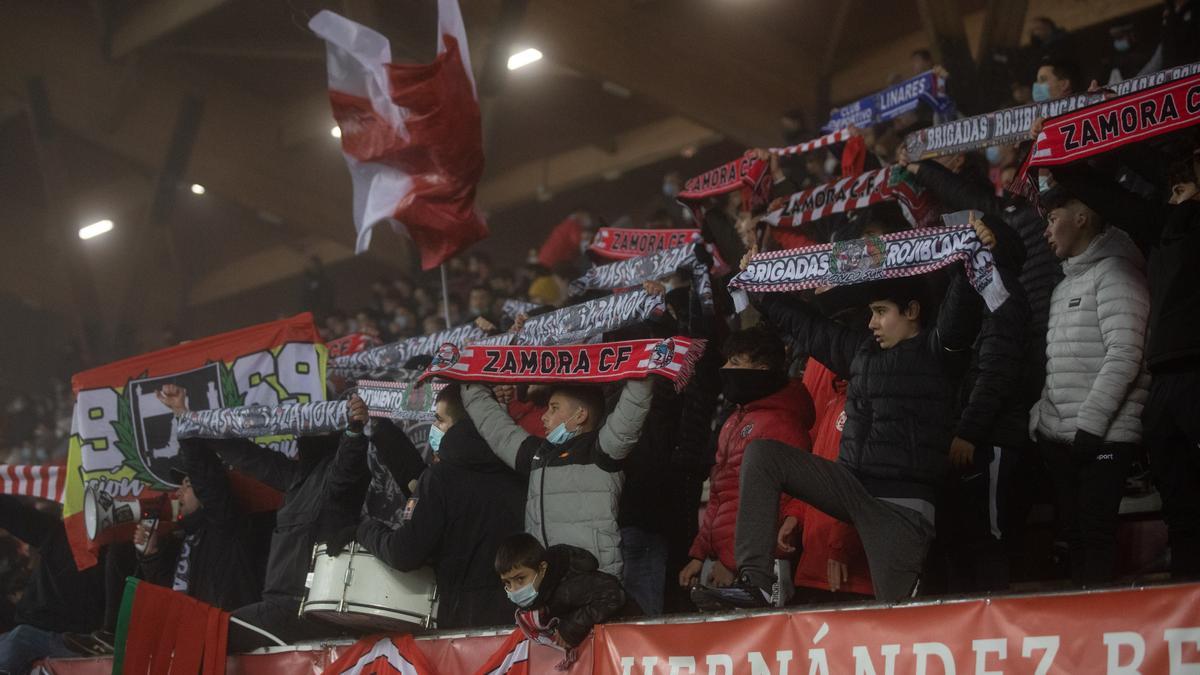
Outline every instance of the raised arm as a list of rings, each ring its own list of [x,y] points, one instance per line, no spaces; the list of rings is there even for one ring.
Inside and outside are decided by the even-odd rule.
[[[983,300],[967,281],[965,269],[957,265],[951,268],[951,281],[941,304],[933,337],[937,346],[945,353],[951,355],[969,356],[969,351],[979,331],[982,316]],[[993,273],[999,274],[998,270]]]
[[[776,293],[763,295],[757,305],[770,323],[794,339],[798,348],[843,378],[848,380],[852,361],[857,349],[869,335],[865,328],[855,329],[842,326],[823,316],[806,303],[783,294]]]
[[[968,402],[961,415],[956,432],[957,436],[979,446],[989,439],[1002,412],[1018,398],[1023,379],[1025,355],[1029,336],[1030,309],[1023,289],[1018,285],[1009,287],[1009,297],[1005,303],[985,316],[980,333],[978,351],[979,374],[969,395]]]
[[[477,384],[464,384],[461,389],[464,406],[480,434],[498,457],[511,468],[517,471],[520,450],[525,441],[532,437],[511,419],[507,411],[495,398],[488,387]]]
[[[998,198],[989,184],[967,179],[951,171],[934,160],[924,160],[913,164],[908,165],[909,173],[913,175],[918,183],[929,189],[941,205],[949,211],[958,211],[971,209],[998,216],[1002,214],[1004,207],[1002,200]]]
[[[247,439],[212,439],[210,446],[217,452],[221,459],[236,469],[281,492],[286,492],[298,476],[299,466],[297,462],[288,458],[281,453],[258,445]]]
[[[600,429],[598,438],[600,451],[617,461],[625,458],[633,448],[641,434],[645,420],[649,412],[653,391],[653,382],[648,379],[626,381],[616,405]]]

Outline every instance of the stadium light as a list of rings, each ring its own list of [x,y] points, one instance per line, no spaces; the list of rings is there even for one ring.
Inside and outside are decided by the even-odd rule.
[[[202,185],[198,183],[193,183],[190,187],[191,192],[195,195],[204,195],[207,189]]]
[[[104,219],[80,228],[78,234],[81,239],[86,240],[108,232],[113,229],[113,221],[108,219]]]
[[[339,140],[342,136],[342,132],[340,126],[334,125],[330,130],[330,135],[334,138]]]
[[[511,55],[507,62],[507,66],[508,70],[515,70],[531,64],[541,59],[543,55],[540,51],[535,48],[527,48]]]

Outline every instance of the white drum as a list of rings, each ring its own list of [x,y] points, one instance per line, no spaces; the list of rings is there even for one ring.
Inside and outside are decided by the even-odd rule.
[[[434,626],[437,603],[434,572],[428,567],[411,572],[400,572],[388,566],[353,542],[337,557],[326,556],[326,544],[319,544],[315,547],[306,586],[308,590],[300,609],[300,614],[351,628],[371,631],[406,632]]]

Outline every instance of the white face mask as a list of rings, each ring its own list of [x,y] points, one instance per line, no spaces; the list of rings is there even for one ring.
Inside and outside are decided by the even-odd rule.
[[[530,583],[513,591],[505,591],[511,602],[522,608],[527,608],[537,599],[538,592],[534,585],[533,580]]]
[[[840,174],[840,163],[835,157],[830,157],[825,160],[824,167],[825,173],[831,176],[836,176]]]

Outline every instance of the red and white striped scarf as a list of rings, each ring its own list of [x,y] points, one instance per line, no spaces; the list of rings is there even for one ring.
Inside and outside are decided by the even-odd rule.
[[[784,156],[802,154],[837,143],[848,141],[853,134],[850,128],[848,127],[830,133],[818,138],[791,146],[770,148],[769,152],[777,155]]]
[[[0,494],[16,495],[40,498],[61,502],[65,482],[64,477],[65,467],[58,465],[5,465],[0,465]]]
[[[422,378],[435,377],[468,382],[514,383],[553,382],[586,383],[604,383],[627,379],[642,379],[651,375],[665,377],[673,382],[677,390],[685,386],[705,348],[705,341],[679,336],[673,338],[636,340],[585,345],[539,346],[475,345],[460,347],[447,343],[436,355],[433,362]]]
[[[932,212],[928,193],[910,184],[906,170],[898,166],[889,166],[851,177],[838,179],[817,187],[795,193],[786,199],[782,206],[767,213],[762,220],[775,227],[793,227],[800,226],[831,215],[850,212],[886,201],[898,200],[904,215],[914,227],[924,226]]]

